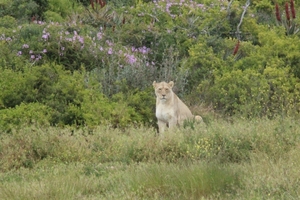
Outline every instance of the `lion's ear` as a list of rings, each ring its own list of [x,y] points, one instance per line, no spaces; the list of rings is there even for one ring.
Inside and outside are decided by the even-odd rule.
[[[175,82],[171,81],[168,83],[171,88],[173,88],[174,84],[174,83]]]
[[[153,87],[156,88],[156,81],[153,82]]]

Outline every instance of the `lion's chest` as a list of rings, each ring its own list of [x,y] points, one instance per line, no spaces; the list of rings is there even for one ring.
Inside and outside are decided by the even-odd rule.
[[[166,123],[170,121],[175,115],[174,108],[170,106],[166,106],[161,104],[159,104],[156,109],[156,117],[160,120],[165,121]]]

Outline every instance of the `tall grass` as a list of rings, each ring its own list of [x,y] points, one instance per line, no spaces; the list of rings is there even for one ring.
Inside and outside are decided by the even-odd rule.
[[[239,186],[238,172],[236,173],[226,167],[210,164],[204,162],[202,163],[196,163],[191,165],[157,164],[137,166],[139,167],[130,173],[128,178],[129,184],[136,195],[140,196],[142,198],[151,198],[154,194],[163,199],[201,199],[201,197],[208,197],[214,194],[224,194],[234,192],[234,188]]]
[[[297,199],[300,193],[299,178],[300,152],[300,130],[297,120],[289,118],[278,118],[273,120],[259,119],[249,121],[240,119],[229,122],[222,120],[215,120],[207,121],[206,126],[202,124],[167,132],[163,137],[156,136],[154,130],[146,127],[134,128],[123,130],[106,127],[99,127],[92,131],[85,129],[74,130],[57,128],[25,127],[20,131],[0,135],[0,196],[4,199],[202,199]]]

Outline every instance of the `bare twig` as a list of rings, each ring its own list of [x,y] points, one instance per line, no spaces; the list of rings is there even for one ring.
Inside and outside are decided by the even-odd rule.
[[[227,10],[228,15],[229,14],[230,8],[233,2],[233,0],[230,0],[229,4],[228,2]]]
[[[247,0],[247,1],[244,8],[243,12],[241,16],[239,24],[237,25],[237,29],[236,36],[239,41],[240,39],[240,35],[241,31],[240,33],[240,28],[242,24],[245,14],[250,4],[250,0]]]

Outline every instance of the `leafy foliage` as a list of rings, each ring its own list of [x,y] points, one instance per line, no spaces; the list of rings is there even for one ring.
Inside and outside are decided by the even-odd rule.
[[[21,129],[25,125],[45,126],[49,126],[49,123],[51,115],[51,109],[48,107],[42,104],[36,103],[31,103],[27,104],[21,103],[22,104],[15,106],[17,107],[0,110],[0,119],[1,117],[0,128],[1,130],[7,132],[11,132],[16,129]]]
[[[299,64],[299,41],[297,12],[300,7],[292,2],[279,1],[275,4],[268,1],[255,1],[248,7],[243,7],[245,1],[215,1],[201,3],[192,1],[126,1],[82,1],[68,0],[28,1],[19,0],[1,2],[0,21],[1,28],[0,47],[1,80],[0,105],[1,110],[13,109],[21,105],[43,105],[51,109],[49,123],[55,125],[95,126],[102,123],[111,124],[115,127],[125,127],[131,124],[153,124],[155,102],[151,84],[155,80],[176,81],[174,91],[194,107],[200,106],[212,107],[214,111],[228,116],[241,115],[245,117],[285,115],[299,115],[299,81],[300,77]]]
[[[4,115],[16,116],[18,112],[23,112],[23,106],[18,109],[18,104],[27,103],[32,106],[36,105],[31,103],[39,102],[40,104],[45,105],[46,110],[37,108],[42,115],[47,115],[48,117],[40,119],[38,114],[31,116],[33,111],[29,110],[24,113],[23,120],[11,120],[12,116],[2,123],[11,123],[11,126],[16,125],[20,126],[33,119],[45,121],[53,125],[82,125],[93,126],[101,124],[111,124],[116,127],[125,127],[130,123],[138,123],[143,121],[149,123],[149,114],[154,115],[146,109],[143,104],[138,104],[136,98],[142,98],[147,99],[147,93],[144,93],[144,97],[133,95],[131,101],[126,102],[121,94],[115,97],[111,100],[107,99],[101,92],[101,85],[90,77],[83,71],[81,72],[77,71],[72,74],[70,72],[63,70],[61,66],[57,65],[46,64],[38,67],[25,67],[23,72],[16,73],[13,70],[5,69],[1,75],[0,81],[2,88],[1,96],[0,100]],[[15,106],[18,110],[14,111]]]

